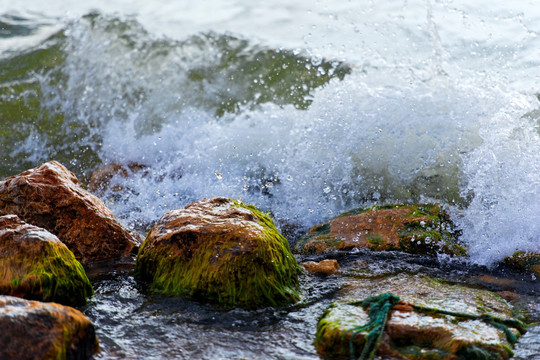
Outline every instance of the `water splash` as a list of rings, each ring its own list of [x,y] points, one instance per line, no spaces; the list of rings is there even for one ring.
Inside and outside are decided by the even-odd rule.
[[[348,64],[286,49],[272,49],[231,34],[205,33],[178,40],[158,38],[146,31],[137,21],[94,14],[75,20],[37,49],[33,48],[16,57],[1,60],[9,71],[17,63],[25,64],[23,72],[0,71],[2,105],[0,111],[8,119],[1,142],[13,150],[3,156],[2,172],[7,176],[24,167],[57,157],[84,179],[101,164],[139,164],[145,171],[128,171],[128,178],[118,174],[101,196],[130,227],[143,228],[160,217],[164,211],[210,196],[228,196],[252,203],[273,214],[283,227],[292,225],[300,231],[354,207],[391,202],[438,201],[447,207],[461,228],[476,262],[493,263],[517,249],[538,250],[535,199],[540,165],[535,98],[504,87],[504,81],[463,69],[457,76],[442,45],[440,31],[434,22],[434,9],[428,6],[426,34],[435,45],[431,63],[422,61],[408,66],[398,59],[387,59],[384,65]],[[24,109],[21,123],[18,109]]]

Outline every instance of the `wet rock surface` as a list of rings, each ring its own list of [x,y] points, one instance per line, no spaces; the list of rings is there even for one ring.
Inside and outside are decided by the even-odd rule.
[[[67,305],[83,305],[94,292],[81,264],[76,260],[73,254],[56,236],[41,228],[25,223],[15,215],[0,216],[0,294],[16,296],[34,300],[58,302]]]
[[[22,360],[39,359],[89,359],[100,350],[93,324],[78,310],[53,303],[44,303],[26,300],[8,296],[0,296],[0,359],[18,359]]]
[[[378,251],[398,250],[404,252],[429,255],[435,255],[441,253],[452,255],[465,255],[465,249],[457,243],[454,234],[454,229],[446,213],[436,204],[406,206],[402,205],[393,205],[354,210],[342,214],[322,224],[314,226],[309,232],[297,242],[294,248],[295,252],[305,254],[319,254],[331,252],[337,250],[347,250],[363,248]]]
[[[7,178],[0,182],[0,215],[16,214],[26,222],[44,228],[57,236],[74,254],[77,259],[85,266],[106,261],[112,262],[131,257],[133,252],[141,240],[138,234],[129,231],[120,224],[110,210],[96,197],[81,187],[75,175],[58,162],[52,161],[17,175]]]
[[[136,265],[136,272],[140,278],[150,281],[151,290],[168,295],[187,295],[218,303],[248,307],[256,307],[296,302],[299,298],[297,275],[300,269],[294,257],[290,252],[287,240],[281,236],[268,216],[263,214],[254,207],[224,198],[214,198],[191,203],[184,208],[167,212],[150,231],[139,252]]]
[[[382,326],[380,341],[374,351],[380,356],[396,359],[507,359],[512,356],[512,348],[516,339],[524,330],[523,325],[514,316],[512,307],[502,298],[494,293],[457,284],[452,284],[423,275],[410,275],[405,274],[382,279],[347,279],[346,284],[337,296],[337,300],[328,307],[319,322],[315,344],[320,355],[326,359],[341,359],[358,358],[373,335],[369,333],[375,325],[365,327],[372,319],[371,308],[375,305],[363,306],[362,301],[385,294],[397,295],[397,301],[391,305],[386,324]]]

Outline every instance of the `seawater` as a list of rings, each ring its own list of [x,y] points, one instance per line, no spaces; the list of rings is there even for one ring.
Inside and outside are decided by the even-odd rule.
[[[166,211],[209,196],[230,196],[270,212],[283,229],[294,229],[292,239],[310,227],[351,208],[387,203],[438,202],[449,211],[470,251],[472,264],[492,265],[517,250],[540,251],[540,148],[538,87],[540,74],[540,11],[533,2],[441,1],[267,1],[262,4],[246,1],[95,1],[88,5],[77,1],[0,1],[0,177],[9,176],[54,158],[62,162],[87,183],[93,170],[110,163],[143,165],[144,170],[113,178],[111,186],[99,195],[126,226],[143,231]],[[101,330],[106,357],[160,356],[214,358],[216,354],[290,358],[315,358],[311,342],[315,324],[307,315],[322,311],[325,301],[284,315],[265,310],[259,314],[262,324],[250,323],[253,313],[221,313],[187,302],[182,309],[168,307],[167,300],[146,298],[130,280],[122,277],[117,281],[98,283],[99,300],[86,310]],[[254,348],[241,354],[239,343],[227,343],[239,331]],[[207,347],[194,348],[188,330],[193,328]],[[137,334],[145,334],[155,339],[135,350]],[[182,342],[181,346],[156,349],[166,341]],[[275,329],[285,323],[284,334]],[[292,346],[287,339],[298,336]],[[113,191],[119,184],[125,191]]]

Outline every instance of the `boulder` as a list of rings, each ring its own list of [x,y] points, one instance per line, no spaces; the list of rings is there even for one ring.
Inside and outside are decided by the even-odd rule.
[[[74,306],[85,304],[88,297],[92,296],[93,290],[82,266],[75,258],[73,254],[56,236],[41,228],[25,223],[15,215],[0,216],[0,294],[14,296],[43,301],[52,301]]]
[[[53,303],[43,303],[36,301],[31,301],[9,296],[0,296],[0,358],[25,360],[36,359],[89,359],[100,350],[93,325],[79,310]]]
[[[291,252],[287,241],[278,231],[269,216],[262,213],[253,206],[244,204],[227,198],[213,198],[191,203],[184,208],[167,212],[149,232],[138,254],[135,271],[138,277],[148,281],[153,291],[167,295],[187,295],[227,305],[236,305],[251,308],[295,302],[299,299],[297,276],[300,268]]]
[[[515,269],[521,271],[526,271],[532,273],[535,280],[540,279],[540,253],[536,252],[528,251],[516,251],[512,257],[505,258],[505,263]]]
[[[512,348],[517,338],[525,331],[522,323],[513,316],[512,308],[503,298],[492,292],[472,288],[456,284],[451,284],[425,276],[400,275],[384,279],[371,280],[361,279],[351,280],[338,296],[338,300],[329,306],[318,323],[315,345],[321,357],[327,359],[367,358],[370,351],[374,354],[395,359],[508,359],[512,356]]]
[[[326,259],[319,262],[309,261],[300,264],[305,268],[307,272],[316,274],[325,275],[329,275],[333,274],[340,269],[338,262],[334,259]]]
[[[298,241],[294,248],[295,252],[303,254],[322,254],[338,250],[351,250],[355,248],[366,248],[376,251],[394,250],[417,254],[422,254],[434,256],[439,253],[462,256],[466,254],[466,250],[456,242],[453,226],[447,214],[436,204],[425,204],[423,205],[398,205],[378,206],[346,212],[322,224],[314,226],[308,233]]]
[[[0,182],[0,215],[11,214],[16,214],[28,223],[44,228],[57,236],[74,254],[77,259],[85,266],[98,262],[109,261],[117,261],[123,258],[130,257],[140,242],[139,234],[129,231],[121,225],[111,211],[99,199],[82,188],[74,174],[56,161],[52,161],[15,176],[9,177]]]

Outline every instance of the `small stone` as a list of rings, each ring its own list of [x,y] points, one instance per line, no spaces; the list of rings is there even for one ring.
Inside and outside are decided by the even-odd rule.
[[[89,359],[99,351],[99,344],[95,334],[95,329],[92,323],[79,311],[73,308],[53,303],[43,303],[36,301],[30,301],[8,296],[0,296],[0,359],[23,359],[27,360],[56,359]]]
[[[302,266],[310,273],[325,275],[330,275],[335,273],[340,267],[336,259],[326,259],[319,262],[310,261],[301,263]]]

